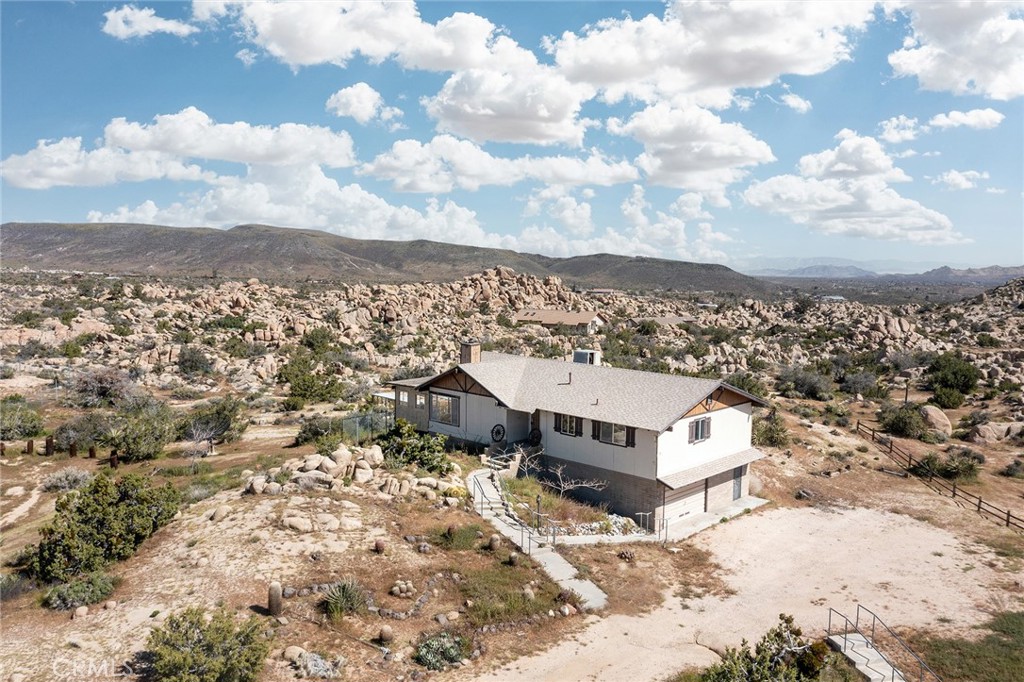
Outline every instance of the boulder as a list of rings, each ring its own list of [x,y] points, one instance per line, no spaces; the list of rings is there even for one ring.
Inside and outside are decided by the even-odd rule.
[[[353,480],[357,483],[366,483],[373,479],[373,471],[370,469],[356,468],[353,474]]]
[[[229,514],[231,510],[229,506],[225,505],[221,505],[216,508],[211,516],[211,521],[218,522],[222,520]]]
[[[364,450],[363,457],[372,467],[376,468],[382,465],[384,461],[384,455],[380,446],[375,444]]]
[[[300,471],[306,472],[310,472],[317,469],[323,461],[324,457],[318,454],[313,454],[306,457],[304,462],[300,468]]]
[[[295,516],[286,518],[282,521],[284,526],[302,533],[307,533],[312,531],[313,525],[309,519],[304,517]]]
[[[950,421],[941,409],[933,405],[926,405],[920,408],[921,414],[929,428],[940,432],[949,437],[952,433],[952,426]]]
[[[283,658],[288,661],[294,663],[306,654],[306,650],[304,648],[294,645],[286,647],[283,653]]]

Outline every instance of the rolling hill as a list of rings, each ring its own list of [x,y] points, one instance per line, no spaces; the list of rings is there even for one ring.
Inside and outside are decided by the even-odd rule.
[[[500,265],[537,276],[556,275],[570,284],[586,287],[650,290],[713,291],[747,294],[767,293],[771,285],[720,265],[602,254],[562,258],[421,240],[413,241],[357,240],[315,230],[243,225],[226,230],[127,224],[4,223],[0,228],[0,249],[4,267],[166,276],[256,277],[272,280],[299,280],[310,279],[368,283],[452,280]]]

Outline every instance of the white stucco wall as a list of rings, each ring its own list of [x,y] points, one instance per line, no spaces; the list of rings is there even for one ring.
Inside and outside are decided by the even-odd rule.
[[[561,434],[554,430],[554,412],[541,411],[542,444],[546,453],[558,458],[586,464],[627,474],[651,479],[655,477],[657,442],[656,434],[651,431],[636,429],[636,447],[624,447],[603,443],[592,438],[592,428],[590,420],[583,419],[583,436],[575,437]]]
[[[752,416],[752,406],[750,402],[740,405],[722,409],[696,417],[680,419],[671,430],[658,435],[658,457],[657,476],[664,476],[749,448],[751,444]],[[711,417],[711,438],[692,444],[688,443],[689,429],[689,422],[706,417]]]
[[[498,407],[494,398],[472,394],[468,394],[451,391],[431,389],[431,393],[453,396],[459,398],[459,409],[460,415],[459,426],[454,426],[438,422],[431,419],[429,431],[439,433],[470,441],[486,444],[491,442],[490,432],[493,426],[497,424],[506,425],[506,408]]]

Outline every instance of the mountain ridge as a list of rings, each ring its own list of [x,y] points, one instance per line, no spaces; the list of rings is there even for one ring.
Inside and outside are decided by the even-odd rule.
[[[722,265],[603,254],[558,258],[509,250],[449,244],[427,240],[399,241],[353,239],[317,230],[246,224],[223,230],[205,227],[175,227],[121,223],[8,223],[0,224],[0,249],[5,267],[151,275],[251,277],[294,280],[308,279],[390,283],[425,281],[449,281],[501,265],[535,276],[556,275],[571,284],[593,288],[700,291],[713,290],[743,294],[765,293],[773,287],[768,283],[736,272]]]

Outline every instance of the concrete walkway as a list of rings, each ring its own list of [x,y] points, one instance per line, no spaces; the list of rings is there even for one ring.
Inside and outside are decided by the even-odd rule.
[[[740,498],[727,508],[718,512],[697,514],[678,520],[661,533],[641,533],[629,535],[559,535],[555,537],[539,535],[512,515],[491,477],[492,469],[478,469],[469,474],[467,481],[476,511],[503,535],[540,563],[547,573],[562,586],[576,591],[587,599],[588,608],[601,609],[607,602],[607,596],[590,581],[577,579],[575,569],[552,548],[554,544],[572,545],[619,544],[638,542],[668,542],[682,540],[710,527],[766,504],[767,500],[751,496]]]
[[[498,531],[540,564],[543,570],[555,581],[564,588],[573,590],[583,597],[586,610],[599,610],[607,606],[607,595],[591,581],[578,578],[576,569],[560,555],[542,537],[532,534],[530,530],[508,515],[502,498],[490,477],[491,469],[481,469],[473,472],[466,478],[476,511]]]
[[[857,669],[867,682],[905,682],[905,678],[901,672],[896,669],[879,653],[870,640],[856,631],[845,635],[841,634],[832,635],[827,638],[830,646],[837,651],[841,652]]]

